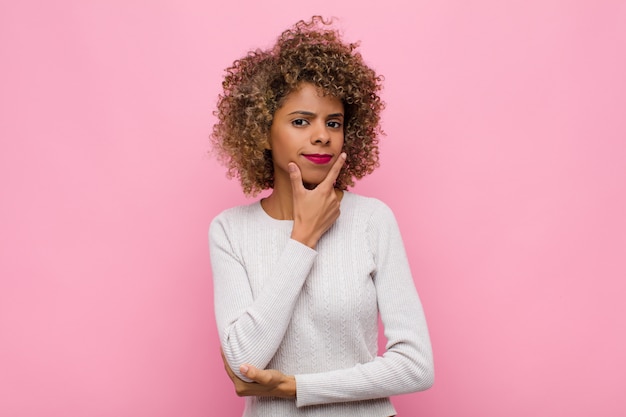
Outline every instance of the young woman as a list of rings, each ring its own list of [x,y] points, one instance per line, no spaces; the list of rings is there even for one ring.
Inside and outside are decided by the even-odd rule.
[[[339,34],[318,16],[308,23],[301,21],[281,35],[273,49],[253,51],[227,69],[212,136],[213,143],[230,175],[238,177],[245,193],[254,195],[264,189],[272,189],[270,196],[254,203],[226,210],[213,220],[209,233],[215,295],[215,311],[225,366],[239,396],[246,396],[245,416],[367,416],[388,417],[396,414],[388,396],[428,389],[434,378],[431,347],[424,314],[412,278],[398,226],[390,209],[381,201],[347,192],[347,187],[374,170],[378,163],[379,118],[383,105],[378,95],[381,78],[365,65],[354,44],[342,43]],[[384,355],[377,356],[377,334],[379,314],[388,340]]]

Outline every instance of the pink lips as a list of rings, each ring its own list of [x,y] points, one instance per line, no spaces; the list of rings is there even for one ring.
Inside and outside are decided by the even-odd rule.
[[[326,164],[330,162],[332,158],[332,155],[324,154],[304,154],[303,156],[310,161],[316,164]]]

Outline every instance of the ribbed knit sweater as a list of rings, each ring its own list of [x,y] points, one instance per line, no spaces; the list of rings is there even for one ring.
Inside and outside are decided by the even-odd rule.
[[[345,192],[341,204],[341,215],[318,242],[315,250],[290,238],[294,221],[273,219],[263,209],[259,202],[226,210],[213,219],[209,234],[217,326],[224,354],[233,371],[242,379],[250,381],[238,371],[241,364],[248,363],[260,369],[277,369],[296,378],[297,399],[246,397],[244,417],[344,416],[387,417],[396,414],[388,396],[428,389],[432,385],[434,376],[431,346],[422,306],[415,288],[399,230],[393,212],[382,201]],[[384,354],[377,356],[378,318],[379,313],[388,340]]]

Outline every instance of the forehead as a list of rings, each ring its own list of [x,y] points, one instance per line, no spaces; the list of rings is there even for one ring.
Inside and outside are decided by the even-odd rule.
[[[340,99],[331,95],[325,94],[323,90],[309,83],[302,83],[298,88],[287,95],[282,102],[279,110],[296,109],[316,112],[327,112],[331,113],[338,112],[343,112],[343,104]]]

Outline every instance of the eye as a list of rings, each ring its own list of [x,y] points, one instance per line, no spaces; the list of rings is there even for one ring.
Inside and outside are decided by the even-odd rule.
[[[327,126],[331,128],[337,129],[341,128],[342,124],[340,122],[336,121],[329,121],[328,123],[327,121]]]
[[[297,127],[308,125],[309,123],[307,120],[303,119],[296,119],[291,122],[293,126],[299,126]]]

